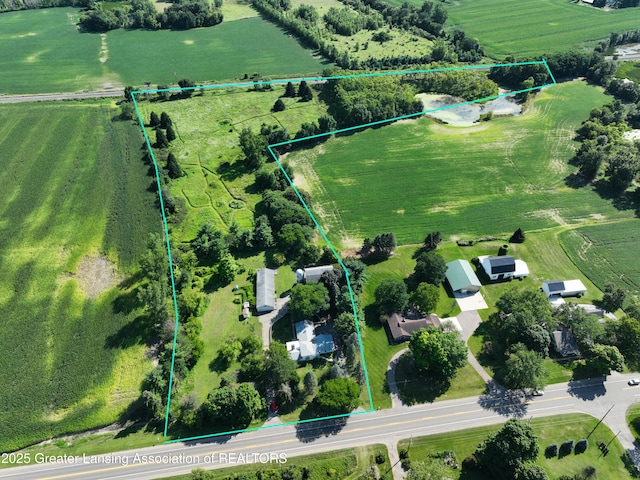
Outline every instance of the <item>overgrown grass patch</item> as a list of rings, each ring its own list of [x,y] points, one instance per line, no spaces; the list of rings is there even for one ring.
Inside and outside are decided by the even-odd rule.
[[[620,460],[625,450],[617,439],[609,445],[610,451],[608,456],[602,457],[596,443],[599,441],[607,444],[615,435],[605,424],[600,424],[589,438],[589,444],[585,453],[578,455],[572,454],[562,458],[545,458],[544,451],[546,446],[555,443],[559,445],[566,440],[577,440],[586,438],[598,422],[597,418],[583,414],[568,414],[559,416],[533,418],[530,423],[539,439],[540,451],[536,463],[544,468],[553,479],[563,475],[573,475],[590,465],[595,467],[598,478],[631,479]],[[418,461],[436,452],[452,450],[456,453],[459,463],[474,452],[478,445],[491,433],[499,430],[500,424],[423,437],[412,437],[409,455],[412,461]],[[461,476],[461,470],[450,469],[451,478],[484,478],[471,475]],[[398,443],[398,450],[408,449],[410,440],[406,439]]]
[[[626,78],[632,80],[636,82],[640,82],[640,62],[636,61],[625,61],[621,62],[615,76],[619,78]]]
[[[4,387],[0,395],[0,451],[10,451],[64,432],[84,430],[113,422],[140,396],[139,388],[146,371],[151,368],[151,360],[143,358],[151,327],[136,301],[136,280],[118,285],[137,271],[137,258],[145,251],[149,232],[160,233],[159,213],[155,208],[155,195],[147,189],[150,183],[140,156],[141,137],[133,123],[111,121],[117,112],[110,102],[91,101],[60,104],[5,105],[0,112],[0,184],[0,267],[3,273],[0,282],[0,350],[4,359],[0,379]],[[88,273],[87,266],[97,259],[113,266],[116,275],[93,291],[85,278],[100,275],[105,272]]]

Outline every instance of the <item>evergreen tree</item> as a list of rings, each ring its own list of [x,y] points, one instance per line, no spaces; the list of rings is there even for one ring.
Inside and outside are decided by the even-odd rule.
[[[307,82],[303,80],[300,84],[298,90],[298,96],[302,98],[300,99],[303,101],[309,101],[313,99],[313,93]]]
[[[273,110],[274,112],[278,112],[282,111],[286,109],[286,106],[282,99],[277,99],[275,103],[274,102]]]
[[[295,88],[291,81],[286,84],[285,92],[284,96],[287,97],[295,97],[296,95]]]
[[[160,123],[160,119],[156,113],[152,111],[150,115],[150,119],[149,126],[151,127],[155,127],[159,125]]]
[[[166,137],[168,142],[171,142],[177,138],[175,131],[172,125],[169,125],[166,130]]]
[[[169,177],[173,179],[181,177],[185,174],[182,169],[178,163],[176,158],[174,154],[170,152],[167,159],[167,168]]]
[[[156,145],[155,143],[156,148],[164,148],[168,147],[168,141],[163,130],[159,128],[156,132]]]
[[[172,121],[169,116],[166,112],[161,112],[160,121],[160,128],[167,129],[171,124],[172,126]]]

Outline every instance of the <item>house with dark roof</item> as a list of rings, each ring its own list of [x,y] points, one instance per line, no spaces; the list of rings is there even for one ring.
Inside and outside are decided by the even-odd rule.
[[[455,260],[446,264],[447,268],[446,277],[453,292],[462,294],[478,292],[481,286],[480,281],[467,260]]]
[[[580,297],[586,292],[586,288],[582,282],[576,279],[577,280],[559,281],[549,281],[543,282],[541,289],[548,297],[556,296],[567,297],[573,296]]]
[[[556,351],[563,357],[578,356],[580,353],[576,339],[573,333],[570,329],[561,327],[562,328],[557,329],[552,332],[552,342]]]
[[[521,260],[516,260],[513,256],[507,255],[492,257],[488,256],[478,257],[479,261],[490,280],[499,280],[511,278],[523,278],[529,275],[529,271],[526,263]]]
[[[275,270],[264,268],[257,271],[256,276],[256,310],[258,314],[265,313],[272,311],[276,308],[275,295],[275,278],[274,280]]]
[[[413,333],[423,328],[432,327],[440,327],[441,321],[437,315],[433,314],[428,315],[422,318],[414,319],[405,318],[400,313],[395,313],[388,317],[386,321],[390,338],[393,344],[407,341],[410,339]]]

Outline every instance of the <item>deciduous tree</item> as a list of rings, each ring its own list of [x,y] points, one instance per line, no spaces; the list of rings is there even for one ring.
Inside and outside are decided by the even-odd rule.
[[[440,290],[438,286],[423,282],[418,285],[415,291],[412,292],[410,296],[410,302],[418,308],[421,312],[426,314],[435,311],[440,297]]]
[[[356,382],[347,378],[336,378],[325,381],[321,386],[315,400],[317,407],[323,412],[328,415],[349,413],[358,406],[359,402],[360,388]]]
[[[409,344],[409,348],[413,355],[416,367],[420,370],[438,377],[449,379],[455,378],[457,370],[465,365],[467,360],[467,348],[464,342],[458,338],[457,332],[446,332],[434,327],[430,327],[425,329],[421,329],[414,333],[411,338]]]
[[[390,314],[396,312],[402,312],[408,304],[409,297],[405,283],[400,280],[392,278],[386,278],[377,286],[374,293],[377,305],[382,313]]]
[[[547,372],[544,366],[543,358],[537,353],[528,349],[525,345],[519,343],[511,347],[509,355],[505,363],[504,370],[502,376],[502,382],[505,387],[511,389],[538,389],[544,387],[546,383]]]
[[[319,312],[329,309],[329,296],[326,287],[322,284],[297,284],[291,290],[289,305],[289,311],[295,320],[300,320],[309,319]]]

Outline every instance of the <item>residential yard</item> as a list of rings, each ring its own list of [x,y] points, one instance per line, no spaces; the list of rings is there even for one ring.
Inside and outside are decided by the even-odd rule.
[[[591,109],[611,100],[599,89],[578,80],[546,89],[539,93],[526,113],[520,116],[499,118],[470,127],[440,125],[428,119],[404,122],[330,139],[314,149],[291,153],[287,159],[300,171],[296,180],[300,185],[310,185],[316,211],[332,242],[345,248],[354,248],[365,237],[373,238],[379,232],[393,231],[400,244],[421,243],[426,232],[440,230],[446,239],[510,235],[518,226],[526,231],[591,222],[633,217],[633,210],[620,210],[603,198],[592,188],[573,189],[565,185],[565,178],[576,169],[568,164],[577,145],[573,140],[576,128],[588,116]]]
[[[112,122],[117,110],[109,100],[80,102],[3,105],[0,115],[0,206],[0,319],[0,350],[4,359],[0,377],[4,387],[0,393],[0,451],[11,451],[62,433],[89,429],[115,422],[139,396],[142,380],[152,366],[152,360],[145,355],[151,327],[136,298],[138,259],[145,250],[149,233],[161,233],[160,215],[155,206],[156,196],[149,188],[151,181],[138,152],[142,140],[138,128],[129,122]]]
[[[608,443],[615,435],[605,424],[600,424],[590,437],[587,451],[580,455],[572,454],[562,458],[546,458],[544,454],[545,448],[552,443],[560,445],[563,441],[571,439],[577,441],[587,437],[599,420],[586,414],[568,414],[568,415],[533,418],[530,423],[538,437],[540,452],[536,463],[544,468],[552,479],[564,475],[574,475],[589,465],[596,468],[597,478],[622,480],[632,478],[625,469],[621,460],[624,450],[619,441],[615,440],[609,445],[610,453],[606,457],[602,456],[595,442]],[[417,461],[433,453],[451,450],[455,452],[459,463],[474,452],[478,445],[492,432],[498,431],[501,425],[495,425],[423,437],[412,437],[409,456],[412,461]],[[461,478],[473,480],[481,480],[485,478],[473,472],[461,476],[461,470],[450,469],[449,473],[453,479]],[[410,440],[406,439],[398,443],[398,451],[408,448]]]

